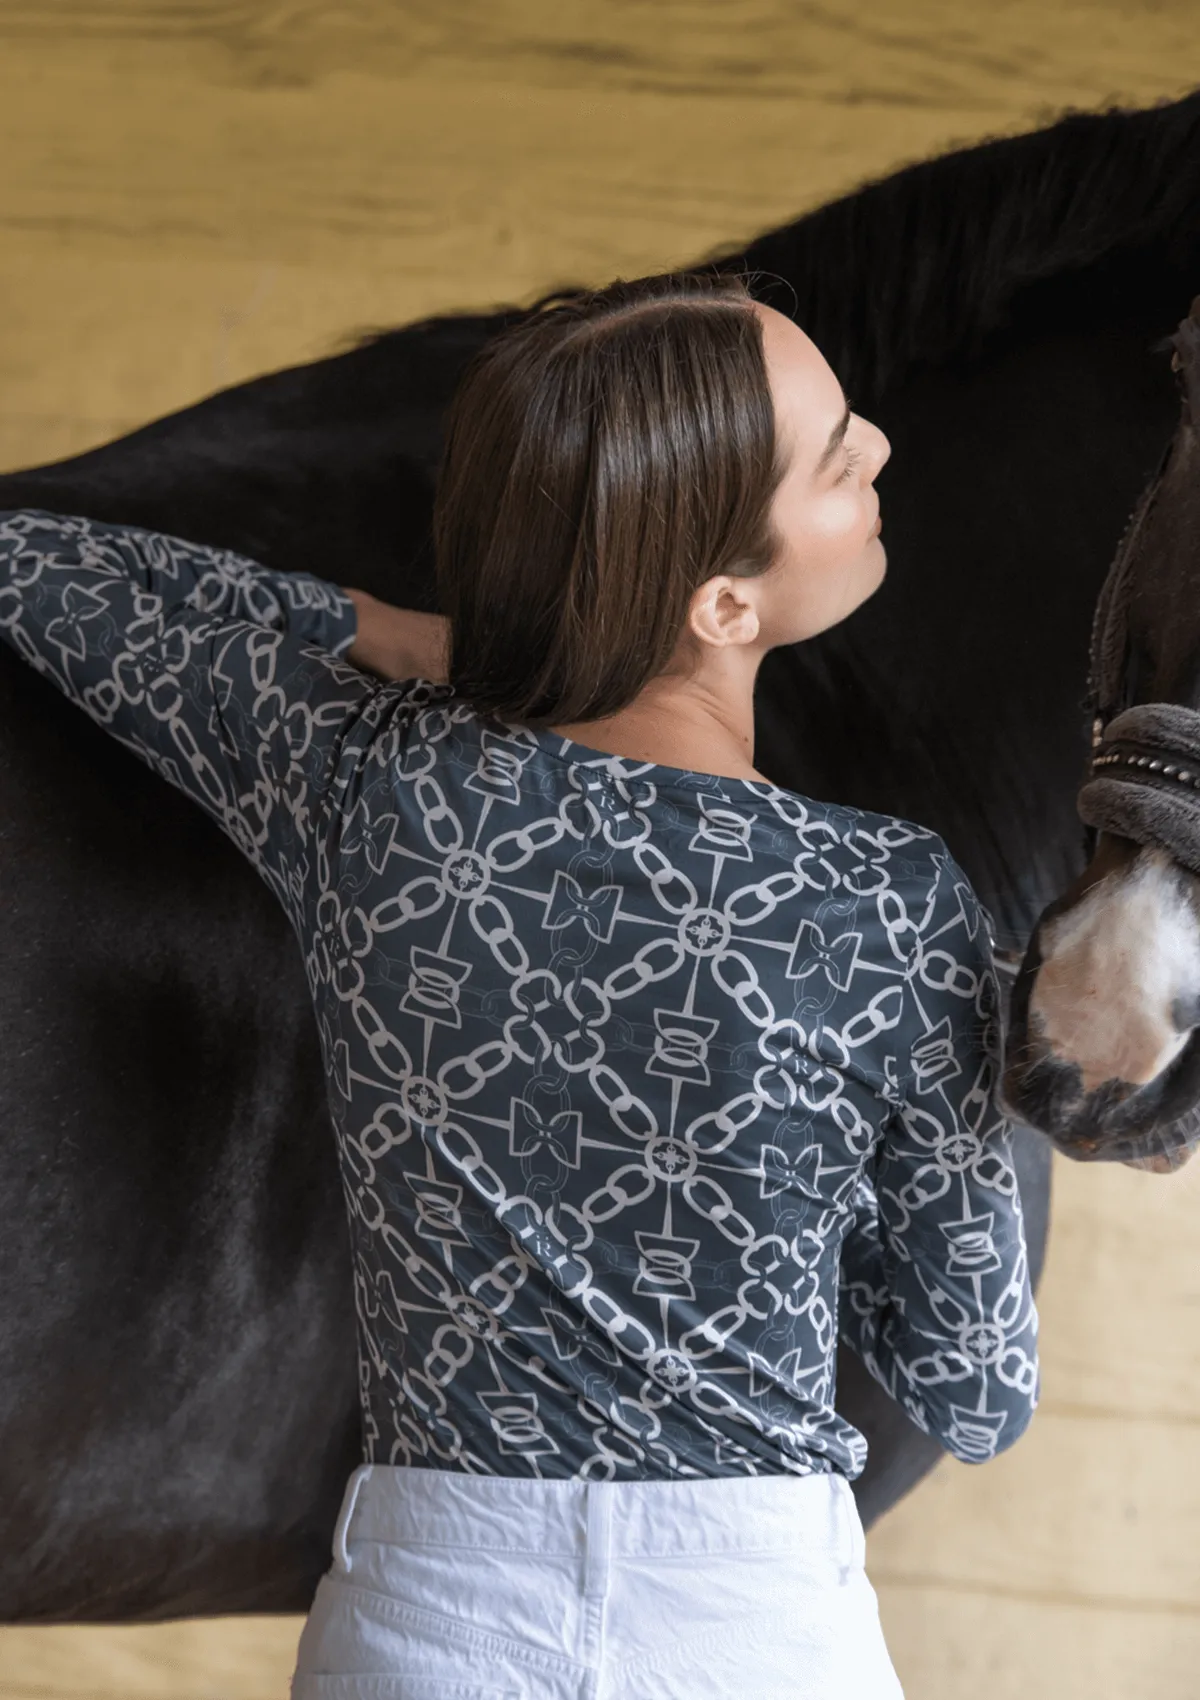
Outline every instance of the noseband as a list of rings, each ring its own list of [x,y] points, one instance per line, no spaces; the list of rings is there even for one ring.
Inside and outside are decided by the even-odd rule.
[[[1152,703],[1127,706],[1132,692],[1129,680],[1129,607],[1134,587],[1132,566],[1137,536],[1152,508],[1173,444],[1165,452],[1157,472],[1134,513],[1098,598],[1092,634],[1088,692],[1093,721],[1092,750],[1088,774],[1077,798],[1081,819],[1093,829],[1121,835],[1143,845],[1160,847],[1193,873],[1200,874],[1200,712],[1179,704]]]

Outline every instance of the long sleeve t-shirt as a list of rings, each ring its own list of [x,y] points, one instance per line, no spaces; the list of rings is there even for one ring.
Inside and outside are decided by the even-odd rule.
[[[777,787],[606,755],[552,733],[481,718],[441,685],[378,682],[343,659],[356,631],[352,604],[335,586],[147,531],[31,512],[0,514],[0,635],[99,723],[209,813],[252,862],[286,910],[301,946],[317,1019],[354,1247],[366,1454],[373,1461],[506,1475],[656,1478],[862,1470],[864,1440],[833,1408],[838,1331],[915,1422],[964,1460],[985,1460],[1023,1432],[1037,1396],[1036,1330],[1008,1127],[994,1106],[1000,1008],[985,917],[937,835],[904,821],[815,801]]]

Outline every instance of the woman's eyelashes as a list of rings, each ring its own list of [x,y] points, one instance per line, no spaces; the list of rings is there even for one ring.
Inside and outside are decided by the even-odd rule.
[[[838,484],[848,481],[861,462],[861,451],[849,446],[846,451],[846,463],[843,469],[834,482]]]

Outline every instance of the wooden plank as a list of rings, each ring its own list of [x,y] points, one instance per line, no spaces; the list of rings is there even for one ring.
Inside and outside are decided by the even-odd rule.
[[[591,0],[409,0],[402,8],[379,0],[345,0],[335,8],[313,4],[271,7],[244,0],[194,0],[185,8],[162,0],[9,0],[0,16],[0,38],[22,53],[37,43],[81,42],[90,50],[129,42],[187,47],[194,70],[257,87],[301,87],[352,67],[382,76],[439,79],[449,66],[456,81],[510,79],[525,85],[775,98],[968,108],[1018,89],[1020,99],[1093,104],[1110,96],[1154,98],[1165,77],[1185,76],[1194,41],[1189,0],[1086,0],[1048,8],[1034,0],[1005,0],[987,9],[962,7],[957,0],[885,0],[868,10],[841,9],[806,0],[655,0],[609,0],[600,8]]]
[[[1167,1613],[1087,1608],[1054,1601],[1018,1600],[949,1589],[892,1585],[880,1590],[881,1616],[893,1659],[910,1700],[1195,1700],[1200,1662],[1200,1618]]]
[[[1200,1276],[1197,1224],[1200,1219],[1200,1165],[1200,1160],[1168,1178],[1114,1166],[1059,1163],[1055,1171],[1055,1205],[1046,1279],[1040,1304],[1044,1350],[1043,1404],[1046,1412],[1092,1416],[1109,1426],[1130,1417],[1154,1418],[1160,1425],[1193,1426],[1200,1422]],[[1173,1445],[1164,1427],[1162,1444]]]
[[[1167,1426],[1144,1419],[1101,1420],[1041,1412],[1026,1436],[1009,1452],[982,1468],[948,1460],[928,1483],[881,1522],[868,1539],[868,1571],[877,1583],[969,1589],[1015,1600],[1056,1599],[1073,1606],[1120,1610],[1200,1611],[1200,1426]]]
[[[286,1700],[302,1618],[290,1617],[233,1617],[183,1621],[150,1626],[75,1626],[67,1628],[7,1628],[0,1631],[0,1700]]]

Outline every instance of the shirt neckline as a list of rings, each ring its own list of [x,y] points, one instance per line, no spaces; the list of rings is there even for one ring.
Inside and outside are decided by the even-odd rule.
[[[657,786],[685,790],[694,795],[698,788],[735,788],[761,801],[776,796],[800,798],[802,793],[790,791],[767,780],[749,780],[731,776],[718,775],[693,768],[685,769],[599,750],[564,736],[548,728],[522,725],[514,728],[533,741],[538,748],[555,759],[570,764],[607,768],[625,778],[650,777]]]

